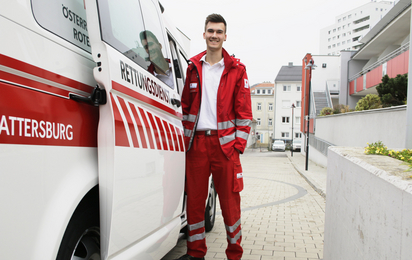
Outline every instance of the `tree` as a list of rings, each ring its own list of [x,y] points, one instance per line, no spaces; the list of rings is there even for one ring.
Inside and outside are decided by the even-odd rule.
[[[376,88],[381,99],[383,107],[395,106],[400,105],[404,105],[407,97],[408,74],[404,74],[402,75],[398,74],[395,78],[391,78],[387,75],[382,77],[382,82]]]

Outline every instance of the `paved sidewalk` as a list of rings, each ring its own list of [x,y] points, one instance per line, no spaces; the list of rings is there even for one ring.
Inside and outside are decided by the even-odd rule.
[[[290,151],[285,152],[295,168],[319,194],[325,198],[326,196],[326,186],[327,168],[324,167],[315,163],[308,159],[308,170],[306,171],[306,155],[299,152],[294,152],[292,158]]]
[[[323,258],[323,245],[325,200],[302,176],[299,172],[302,165],[304,170],[305,156],[295,152],[293,158],[287,154],[291,152],[273,152],[257,149],[248,149],[241,157],[245,186],[241,193],[242,203],[242,244],[244,251],[242,260],[310,260]],[[208,250],[205,260],[226,259],[225,251],[227,243],[225,230],[219,204],[218,204],[215,226],[212,231],[206,234]],[[175,248],[161,260],[171,260],[177,258],[186,253],[186,240],[181,240]],[[309,171],[306,175],[320,182],[320,177],[316,178],[319,166],[309,164]]]

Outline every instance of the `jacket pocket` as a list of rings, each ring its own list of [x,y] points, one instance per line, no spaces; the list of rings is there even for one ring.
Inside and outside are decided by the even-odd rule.
[[[240,161],[235,161],[234,164],[234,169],[233,188],[233,192],[240,192],[242,191],[244,186],[243,181],[243,173]]]

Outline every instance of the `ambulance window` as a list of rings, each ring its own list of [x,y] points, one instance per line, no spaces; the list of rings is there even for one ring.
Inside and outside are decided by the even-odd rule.
[[[179,56],[179,60],[181,61],[182,71],[182,75],[184,81],[186,77],[186,74],[188,66],[188,60],[185,56],[180,50],[178,54]]]
[[[171,52],[173,64],[174,72],[176,76],[176,78],[177,90],[179,94],[182,93],[183,88],[184,86],[184,81],[182,71],[182,67],[178,58],[177,50],[176,49],[176,45],[173,39],[169,36],[169,41]]]
[[[90,53],[91,49],[88,34],[86,16],[86,9],[85,11],[83,0],[62,0],[58,1],[50,0],[32,0],[32,8],[34,17],[38,24],[45,29],[68,41]]]
[[[174,89],[173,74],[170,62],[167,53],[167,46],[165,42],[160,18],[155,5],[151,0],[141,0],[139,6],[139,2],[135,0],[112,1],[106,0],[99,0],[99,6],[100,20],[102,31],[102,37],[104,41],[122,53],[130,59],[154,75],[172,88]]]

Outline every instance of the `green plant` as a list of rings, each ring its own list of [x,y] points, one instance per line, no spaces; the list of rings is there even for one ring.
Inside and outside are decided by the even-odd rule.
[[[324,107],[320,112],[320,116],[324,116],[333,114],[332,108],[328,107]]]
[[[408,74],[398,74],[395,78],[390,78],[386,75],[382,77],[382,82],[376,88],[381,99],[383,107],[395,106],[400,105],[404,105],[406,101],[407,97],[408,79]]]
[[[374,109],[380,108],[382,107],[380,98],[378,95],[374,94],[369,94],[359,100],[356,105],[355,110],[358,111]]]
[[[343,113],[350,112],[349,106],[341,104],[337,105],[335,105],[333,109],[333,114],[338,114]]]
[[[388,156],[406,162],[408,165],[410,171],[412,168],[412,150],[408,149],[404,149],[400,151],[390,150],[380,141],[371,144],[367,143],[368,147],[365,147],[365,154],[372,154]]]

